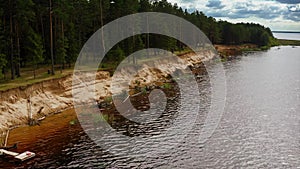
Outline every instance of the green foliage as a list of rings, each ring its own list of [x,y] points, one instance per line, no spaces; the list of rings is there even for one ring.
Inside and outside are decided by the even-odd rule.
[[[35,4],[31,1],[33,0],[23,0],[21,1],[16,1],[15,8],[14,6],[15,13],[14,17],[18,22],[19,25],[23,27],[21,28],[27,28],[24,26],[28,26],[34,19],[35,15],[35,10],[34,12],[33,7]]]
[[[2,70],[3,70],[3,69],[6,65],[7,64],[7,60],[4,58],[6,58],[5,54],[1,54],[0,52],[0,70]],[[0,78],[4,78],[3,77],[2,71],[0,71]]]
[[[141,90],[142,94],[146,94],[147,92],[147,88],[146,87],[142,87]]]
[[[274,38],[270,29],[258,24],[248,23],[240,23],[234,24],[224,21],[217,21],[215,18],[206,16],[203,12],[195,11],[191,13],[165,0],[156,0],[152,1],[144,0],[118,0],[111,4],[111,0],[55,0],[51,0],[52,4],[51,8],[54,49],[55,64],[67,64],[70,66],[76,59],[83,45],[94,32],[107,23],[122,16],[139,12],[162,12],[172,14],[183,18],[189,21],[198,27],[210,39],[212,43],[223,44],[235,44],[252,43],[260,46],[273,46],[279,43]],[[14,68],[19,66],[24,67],[28,65],[34,66],[34,70],[39,64],[49,64],[51,60],[50,49],[50,21],[49,0],[32,0],[6,1],[2,0],[0,8],[0,46],[1,62],[6,64],[1,67],[5,72],[11,66],[11,72],[15,72]],[[181,50],[185,49],[185,45],[175,39],[166,36],[154,34],[143,34],[130,37],[122,41],[109,51],[105,59],[106,63],[113,65],[119,62],[134,52],[149,47],[157,47],[171,51]],[[90,61],[94,62],[97,56],[93,56]],[[135,63],[137,59],[133,58],[130,62]],[[118,30],[122,31],[122,24]],[[133,35],[136,30],[132,30]],[[191,38],[196,38],[191,34]]]
[[[34,65],[36,65],[41,62],[43,61],[43,54],[44,50],[42,44],[42,40],[40,36],[41,35],[36,34],[32,29],[28,29],[30,30],[27,36],[27,43],[25,47],[26,47],[27,51],[27,56],[28,56],[32,59],[32,63],[33,61]]]
[[[34,72],[34,78],[36,77],[36,73],[35,70],[37,69],[37,65],[42,62],[44,58],[43,57],[44,50],[43,48],[41,36],[36,33],[29,27],[28,32],[26,36],[27,41],[26,42],[25,46],[25,50],[27,58],[30,58],[31,62],[33,66]]]
[[[113,99],[112,100],[112,96],[108,96],[104,98],[104,102],[109,103],[111,103]]]
[[[171,89],[172,87],[173,86],[169,83],[164,83],[161,87],[161,88],[166,89]]]
[[[296,46],[300,46],[300,41],[298,40],[288,40],[278,39],[274,39],[275,42],[273,43],[276,43],[278,45],[283,45]]]
[[[57,62],[63,65],[65,64],[67,55],[68,42],[67,38],[63,37],[61,37],[57,40],[56,55],[57,59],[56,60]]]
[[[72,120],[68,123],[72,126],[77,124],[79,122],[75,119]]]
[[[93,122],[96,124],[98,124],[98,123],[107,121],[109,117],[107,116],[109,115],[103,114],[92,114],[93,118]]]
[[[68,48],[66,48],[66,61],[69,65],[70,68],[71,63],[73,63],[76,59],[78,55],[79,51],[78,43],[76,41],[75,26],[72,22],[67,25],[67,29],[70,30],[66,32],[66,39],[68,39]]]
[[[7,62],[7,57],[5,53],[5,49],[7,48],[6,44],[6,40],[5,35],[6,35],[3,29],[3,25],[1,21],[0,22],[0,78],[3,78],[3,72],[6,66]],[[0,15],[4,13],[2,12],[4,11],[0,10]]]
[[[239,44],[250,43],[255,44],[261,46],[270,46],[271,44],[271,39],[273,39],[274,38],[269,28],[266,28],[260,25],[251,23],[252,24],[246,23],[247,24],[242,23],[234,24],[224,21],[220,21],[219,24],[220,28],[222,31],[222,39],[221,43],[226,44]]]
[[[111,62],[112,61],[120,62],[121,61],[125,58],[125,55],[122,49],[118,46],[113,50],[110,50],[112,51],[108,53],[107,56],[106,60]]]

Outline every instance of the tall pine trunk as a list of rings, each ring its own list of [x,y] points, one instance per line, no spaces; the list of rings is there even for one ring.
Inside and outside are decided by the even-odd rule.
[[[53,38],[52,23],[52,4],[51,0],[49,0],[49,7],[50,5],[49,10],[49,14],[50,30],[50,46],[51,62],[51,74],[54,75],[55,75],[54,67],[54,63],[53,48]]]
[[[17,77],[20,77],[21,76],[20,71],[20,59],[21,61],[20,57],[21,59],[20,54],[20,37],[18,27],[18,23],[15,23],[16,40],[17,53],[16,64],[15,63],[16,68],[15,72]]]
[[[104,23],[103,22],[103,11],[102,4],[102,0],[100,0],[100,11],[101,9],[100,13],[101,11],[100,15],[101,29],[101,36],[102,40],[103,54],[105,53],[105,44],[104,35],[103,28],[102,28]]]
[[[61,34],[63,42],[63,44],[62,44],[65,49],[65,45],[64,32],[64,23],[62,18],[61,23]],[[62,61],[61,65],[62,63],[61,68],[61,72],[62,74],[62,70],[65,69],[65,60],[64,62],[65,58],[64,57],[66,56],[61,56],[63,57]]]
[[[9,1],[10,13],[10,47],[11,49],[10,54],[10,58],[11,74],[11,79],[15,79],[15,75],[14,62],[14,48],[13,44],[14,46],[13,41],[13,24],[12,11],[12,7],[11,0]]]
[[[42,14],[40,14],[39,18],[40,16],[40,20],[41,28],[43,43],[43,47],[45,48],[46,47],[45,40],[45,35],[44,26]]]

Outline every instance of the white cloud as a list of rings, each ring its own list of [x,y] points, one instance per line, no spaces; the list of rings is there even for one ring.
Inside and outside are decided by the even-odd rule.
[[[300,12],[300,4],[296,4],[298,5],[293,5],[288,7],[288,9],[292,12]]]
[[[215,17],[217,19],[227,20],[233,22],[250,22],[259,23],[271,28],[273,30],[287,30],[300,31],[300,4],[295,3],[300,0],[276,0],[278,1],[270,0],[240,0],[236,1],[230,0],[168,0],[172,3],[177,3],[181,7],[185,9],[196,9],[200,11],[203,11],[206,15]]]

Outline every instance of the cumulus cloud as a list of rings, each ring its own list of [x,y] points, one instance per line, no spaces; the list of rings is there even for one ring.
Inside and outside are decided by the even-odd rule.
[[[281,30],[282,26],[282,23],[288,23],[293,25],[293,29],[297,29],[300,30],[300,0],[168,0],[172,3],[176,3],[183,8],[189,11],[193,11],[196,9],[203,12],[207,15],[224,20],[237,20],[245,22],[253,22],[262,23],[267,26],[272,25],[272,27],[276,29],[276,24]]]
[[[223,8],[226,6],[221,4],[223,3],[219,0],[209,0],[207,5],[206,6],[206,7],[215,8],[219,8],[217,9]]]
[[[300,2],[300,0],[275,0],[281,3],[288,4],[299,4]]]
[[[298,8],[297,8],[288,9],[291,11],[285,13],[283,16],[284,21],[285,20],[289,20],[294,21],[300,23],[299,20],[300,22],[300,9]],[[300,26],[299,24],[298,31],[300,30]]]
[[[288,11],[286,7],[282,5],[276,5],[276,2],[266,1],[243,1],[245,2],[238,1],[240,2],[236,2],[226,3],[226,7],[222,8],[218,8],[216,11],[214,8],[210,8],[205,11],[204,12],[209,15],[215,17],[227,17],[233,19],[239,18],[243,18],[256,17],[266,19],[273,19],[279,17],[284,11]]]
[[[282,8],[275,6],[271,6],[264,4],[252,5],[254,4],[247,4],[249,5],[243,8],[239,6],[235,12],[234,12],[232,16],[228,16],[231,17],[237,18],[241,17],[244,18],[251,17],[255,17],[267,19],[273,19],[278,17],[278,11],[279,13],[282,9]]]
[[[289,6],[288,8],[290,12],[300,12],[300,5],[298,4],[299,5]],[[298,14],[299,16],[299,13]]]

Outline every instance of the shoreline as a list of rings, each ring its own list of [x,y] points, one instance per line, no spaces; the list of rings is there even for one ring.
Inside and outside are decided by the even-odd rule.
[[[243,52],[250,51],[258,51],[259,49],[259,47],[257,45],[253,44],[249,44],[235,45],[231,45],[217,44],[215,45],[214,46],[216,50],[217,50],[220,55],[221,58],[224,59],[228,59],[232,57],[237,55],[241,55]]]
[[[31,92],[35,89],[38,91],[37,95],[41,94],[44,95],[49,90],[55,93],[62,93],[63,97],[67,97],[67,101],[60,96],[56,99],[56,103],[52,104],[38,106],[38,107],[33,109],[33,111],[37,112],[42,110],[43,117],[48,117],[66,110],[73,108],[71,96],[72,92],[69,86],[64,85],[65,83],[69,84],[72,83],[72,73],[65,76],[57,79],[50,79],[40,82],[25,86],[21,86],[16,88],[9,89],[1,92],[1,96],[0,98],[1,102],[10,102],[9,105],[17,103],[23,108],[23,111],[26,111],[26,95]],[[239,55],[246,51],[257,51],[257,45],[250,44],[236,45],[220,45],[214,45],[214,46],[220,56],[222,60],[232,59],[234,56]],[[16,129],[14,128],[26,125],[27,120],[26,117],[26,112],[23,116],[18,122],[8,121],[9,118],[4,121],[2,119],[2,126],[0,126],[0,130],[2,133],[2,137],[4,136],[7,130]],[[101,83],[100,87],[105,88],[103,93],[102,91],[97,102],[103,101],[108,98],[112,94],[109,94],[108,86],[107,86],[109,82],[103,83],[103,81],[109,81],[111,77],[107,71],[99,71],[101,79],[97,82]],[[195,65],[201,63],[202,57],[194,57],[194,52],[184,51],[177,55],[187,61],[191,64]],[[34,119],[39,119],[40,115],[34,112]],[[5,110],[1,104],[0,105],[1,111]],[[17,113],[11,110],[11,114],[17,114]],[[53,97],[52,95],[47,96],[46,94],[46,98]],[[54,88],[59,89],[58,91],[52,90]],[[4,142],[0,140],[0,144],[4,144]],[[7,124],[4,128],[3,122]],[[55,104],[60,104],[60,106],[55,106]],[[23,101],[20,104],[20,98]],[[63,104],[57,102],[63,102],[64,106]],[[54,84],[56,87],[51,86]],[[13,107],[19,107],[18,106],[11,106]]]
[[[78,119],[78,115],[75,109],[69,109],[57,114],[50,116],[41,122],[41,125],[37,126],[23,126],[15,129],[11,131],[8,139],[9,145],[14,143],[18,143],[18,147],[14,152],[23,152],[29,150],[36,153],[37,158],[30,161],[32,163],[22,163],[22,166],[28,167],[36,164],[40,159],[45,158],[53,160],[53,155],[61,155],[65,149],[72,148],[83,138],[88,142],[92,141],[84,131],[80,123],[80,119]],[[124,122],[121,115],[116,112],[115,105],[110,102],[104,101],[98,104],[99,110],[101,110],[102,118],[106,120],[111,125],[113,120],[117,121],[121,123]],[[148,99],[151,90],[147,90],[147,91],[140,94],[136,94],[130,98],[131,102],[137,109],[146,111],[150,106]],[[178,86],[174,82],[169,79],[171,87],[160,88],[166,93],[167,97],[174,98],[178,90]],[[13,162],[3,160],[3,166],[14,166]],[[101,119],[94,117],[96,121]],[[84,106],[85,108],[89,108],[89,106]],[[47,145],[46,143],[53,143]]]
[[[242,53],[247,52],[264,51],[270,49],[271,47],[288,46],[300,46],[300,40],[295,40],[279,39],[275,39],[275,44],[268,46],[260,46],[253,44],[248,44],[234,45],[218,44],[214,44],[215,49],[217,50],[220,55],[221,58],[225,60],[230,59],[232,59],[233,56],[244,54]]]
[[[48,118],[48,117],[67,109],[72,109],[74,102],[79,104],[82,103],[89,103],[82,100],[73,100],[72,94],[74,86],[76,92],[82,90],[84,86],[80,83],[73,84],[72,74],[58,79],[52,79],[21,87],[10,89],[5,91],[1,91],[0,101],[0,111],[2,112],[0,115],[0,130],[2,133],[2,138],[8,130],[14,128],[28,124],[28,96],[30,101],[33,118],[35,122],[42,117]],[[157,60],[150,61],[150,63],[142,63],[142,72],[137,75],[130,86],[132,88],[137,85],[141,88],[156,81],[163,83],[163,79],[168,76],[171,72],[174,72],[178,69],[184,69],[179,61],[167,57],[157,61]],[[107,99],[111,96],[109,88],[111,80],[110,72],[106,71],[98,71],[96,75],[95,84],[97,98],[87,98],[87,100],[96,100],[98,103]],[[211,51],[203,51],[202,55],[197,55],[189,53],[181,55],[180,58],[184,60],[189,64],[187,66],[197,65],[204,60],[209,61],[213,59],[217,54]],[[120,78],[127,79],[132,75],[125,72],[125,74],[121,74]],[[153,64],[163,69],[163,71],[158,71],[151,68]],[[93,78],[91,73],[87,72],[83,77],[89,79]],[[0,140],[0,144],[4,144],[4,141]],[[173,62],[172,66],[168,63]],[[138,84],[133,84],[138,81]]]
[[[213,45],[220,56],[221,58],[225,58],[228,57],[242,54],[243,52],[260,51],[266,50],[272,47],[281,46],[300,46],[300,40],[277,39],[276,39],[277,43],[275,45],[269,46],[263,46],[259,47],[258,45],[248,43],[236,45],[236,44],[232,45],[224,44],[213,44]],[[38,79],[37,82],[26,84],[25,84],[18,86],[11,87],[11,88],[6,86],[4,89],[0,89],[0,93],[19,88],[25,88],[31,85],[44,82],[45,81],[50,81],[52,80],[64,78],[73,74],[73,72],[68,71],[64,74],[60,75],[57,77],[50,77],[43,79]],[[194,54],[194,52],[189,50],[185,50],[181,51],[176,51],[173,53],[180,57],[183,56],[189,56],[193,54]],[[5,83],[1,83],[1,85],[9,84],[9,82],[3,82]],[[101,71],[109,71],[104,69],[105,70],[98,70]]]
[[[279,45],[276,46],[300,46],[300,40],[295,40],[281,39],[277,39],[277,40],[279,44]]]

